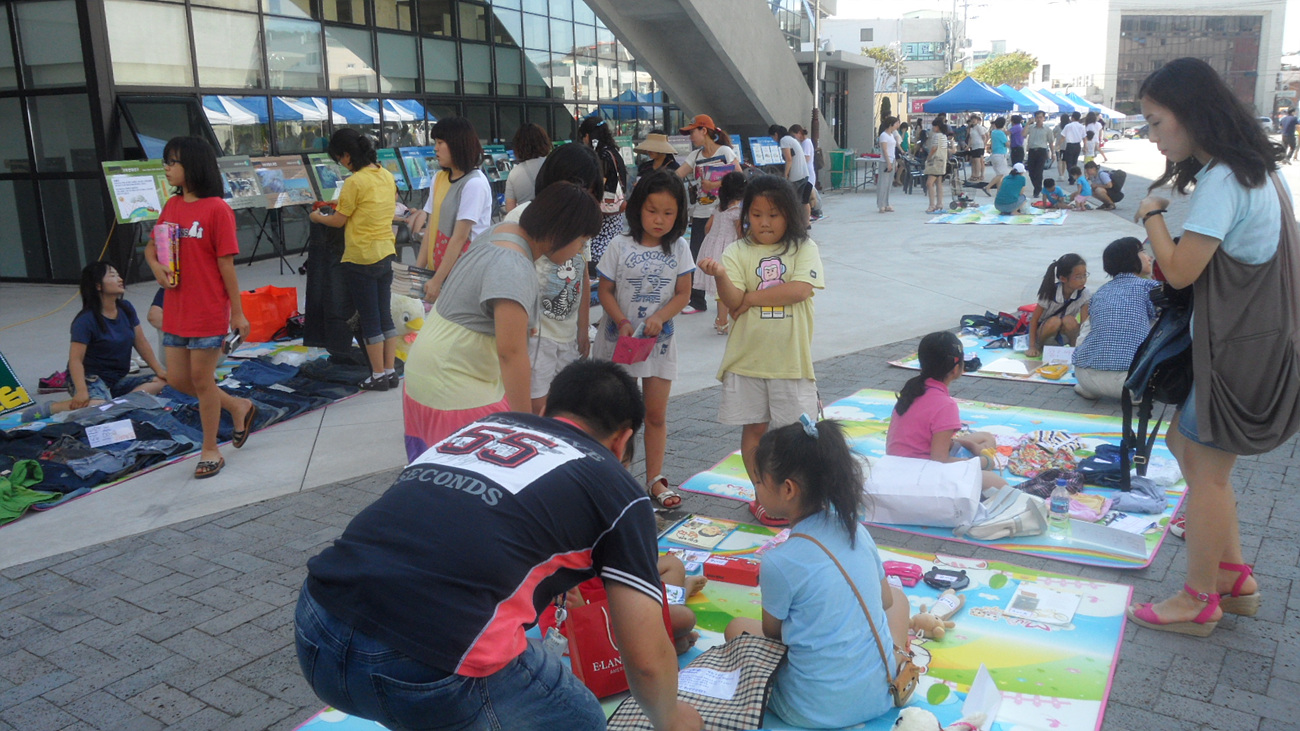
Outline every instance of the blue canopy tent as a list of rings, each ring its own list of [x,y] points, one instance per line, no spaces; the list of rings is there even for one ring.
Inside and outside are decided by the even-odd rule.
[[[653,118],[653,109],[648,106],[632,106],[627,104],[645,104],[657,101],[654,97],[663,97],[660,93],[651,94],[639,93],[628,88],[608,102],[625,103],[621,104],[606,103],[599,106],[598,111],[589,116],[597,114],[606,119],[620,121],[636,121],[639,112],[641,118],[646,119]]]
[[[408,112],[414,116],[416,120],[426,119],[429,121],[437,121],[435,116],[424,107],[418,100],[410,99],[390,99],[385,101],[385,105],[391,105]]]
[[[1014,102],[1016,111],[1033,113],[1040,110],[1039,105],[1034,101],[1007,84],[1002,84],[995,89]]]
[[[1019,89],[1019,92],[1030,99],[1039,106],[1039,111],[1043,111],[1050,116],[1060,113],[1057,105],[1026,86]]]
[[[248,125],[267,122],[264,100],[260,116],[256,110],[256,105],[249,102],[263,101],[259,98],[235,99],[229,96],[217,95],[208,95],[203,97],[203,106],[205,114],[212,125]]]
[[[968,76],[951,89],[923,104],[923,109],[926,114],[968,112],[982,112],[986,113],[1011,111],[1015,105],[1013,101],[990,86]]]
[[[365,125],[378,124],[380,120],[379,111],[368,102],[354,99],[333,99],[331,105],[333,113],[341,116],[345,119],[347,124],[361,124]]]
[[[1072,113],[1078,110],[1075,105],[1056,95],[1045,89],[1035,89],[1035,92],[1057,105],[1060,113]]]
[[[1066,100],[1074,103],[1076,107],[1082,107],[1093,112],[1100,112],[1101,108],[1098,106],[1089,102],[1075,94],[1071,92],[1065,95]]]

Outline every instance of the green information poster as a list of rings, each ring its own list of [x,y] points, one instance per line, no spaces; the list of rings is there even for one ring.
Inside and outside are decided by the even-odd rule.
[[[0,414],[33,403],[32,398],[18,380],[4,356],[0,353]]]
[[[388,170],[393,176],[398,190],[403,191],[409,190],[409,187],[406,176],[396,150],[392,148],[382,148],[377,151],[378,164]]]
[[[337,200],[344,180],[352,174],[350,170],[333,161],[327,153],[312,153],[308,156],[308,169],[315,181],[319,196],[321,201],[330,201]]]
[[[114,205],[117,222],[123,224],[155,220],[160,216],[162,205],[170,195],[161,160],[137,161],[103,162],[102,168]]]

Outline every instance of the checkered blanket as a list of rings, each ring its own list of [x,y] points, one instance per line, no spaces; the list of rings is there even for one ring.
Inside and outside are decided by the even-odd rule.
[[[733,698],[725,699],[679,690],[679,699],[695,707],[704,721],[704,727],[713,731],[744,731],[760,727],[777,669],[786,658],[787,648],[781,642],[751,635],[743,635],[725,644],[709,649],[694,660],[682,671],[685,676],[691,668],[702,668],[724,673],[739,671],[740,675]],[[653,731],[653,727],[634,698],[629,697],[622,702],[609,720],[607,728],[613,731]]]

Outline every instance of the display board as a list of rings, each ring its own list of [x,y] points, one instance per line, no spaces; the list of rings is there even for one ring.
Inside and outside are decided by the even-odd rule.
[[[253,157],[251,161],[265,197],[265,208],[272,209],[295,205],[311,204],[317,200],[305,165],[301,156],[297,155],[268,157]]]
[[[0,354],[0,413],[25,406],[33,403],[33,399],[23,386],[2,354]]]
[[[219,158],[218,163],[223,185],[223,197],[232,209],[266,208],[266,198],[263,192],[260,180],[249,156],[231,156]]]
[[[114,201],[114,210],[117,222],[123,224],[156,220],[160,215],[162,206],[170,194],[161,160],[102,162],[102,169],[111,195]]]
[[[390,172],[394,178],[398,191],[408,191],[410,188],[405,173],[398,157],[396,149],[392,148],[382,148],[377,151],[378,164]]]
[[[667,142],[676,150],[678,155],[684,158],[692,151],[693,147],[691,143],[689,135],[671,135],[667,137]]]
[[[332,201],[337,200],[344,181],[352,175],[351,171],[331,159],[328,153],[312,153],[307,155],[308,161],[308,168],[316,187],[320,201]]]
[[[436,149],[432,146],[421,146],[419,147],[401,147],[398,151],[403,167],[406,172],[411,190],[421,190],[429,188],[433,178],[441,169],[437,161]]]
[[[753,164],[757,166],[776,165],[784,165],[784,158],[777,142],[770,137],[749,137],[749,143]]]

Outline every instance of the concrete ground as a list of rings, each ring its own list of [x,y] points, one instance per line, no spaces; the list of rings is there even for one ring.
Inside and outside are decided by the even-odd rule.
[[[292,610],[306,561],[339,534],[350,518],[385,489],[402,465],[400,407],[394,394],[366,394],[255,435],[219,479],[194,483],[189,460],[0,529],[0,729],[293,728],[321,706],[299,675],[292,647]],[[1109,240],[1141,231],[1119,215],[1074,213],[1062,227],[924,226],[924,195],[894,191],[895,215],[877,215],[871,193],[827,195],[828,219],[815,225],[830,287],[819,295],[815,349],[821,393],[828,402],[864,387],[897,388],[912,374],[886,365],[889,359],[914,350],[916,336],[953,325],[961,314],[1027,303],[1049,261],[1069,250],[1090,260],[1093,287],[1101,284],[1100,251]],[[1300,576],[1300,506],[1293,495],[1300,478],[1293,442],[1266,456],[1241,460],[1235,473],[1247,559],[1257,563],[1266,605],[1256,619],[1229,617],[1208,641],[1127,628],[1105,729],[1269,729],[1295,727],[1294,698],[1300,695],[1300,592],[1291,589]],[[669,451],[665,470],[676,483],[716,462],[739,445],[738,431],[716,424],[718,389],[713,377],[724,339],[713,334],[708,315],[680,323],[682,374],[669,409]],[[67,310],[35,322],[2,329],[55,308],[74,288],[6,284],[0,291],[0,347],[28,385],[61,366],[66,353]],[[1089,568],[1016,556],[1016,564],[1134,585],[1136,601],[1165,596],[1182,586],[1183,543],[1171,538],[1148,570],[1128,571]],[[1060,385],[964,379],[953,390],[964,399],[1113,415],[1117,405],[1084,401]],[[1113,163],[1133,172],[1120,213],[1130,216],[1141,196],[1136,176],[1155,177],[1160,160],[1146,141],[1108,145]],[[722,518],[749,520],[743,504],[690,494],[685,509]],[[243,269],[243,286],[301,283],[296,275],[277,277],[275,261]],[[882,545],[953,551],[938,539],[875,531]],[[147,304],[152,288],[132,286],[132,301]],[[1006,559],[1006,555],[978,548],[973,555]]]

